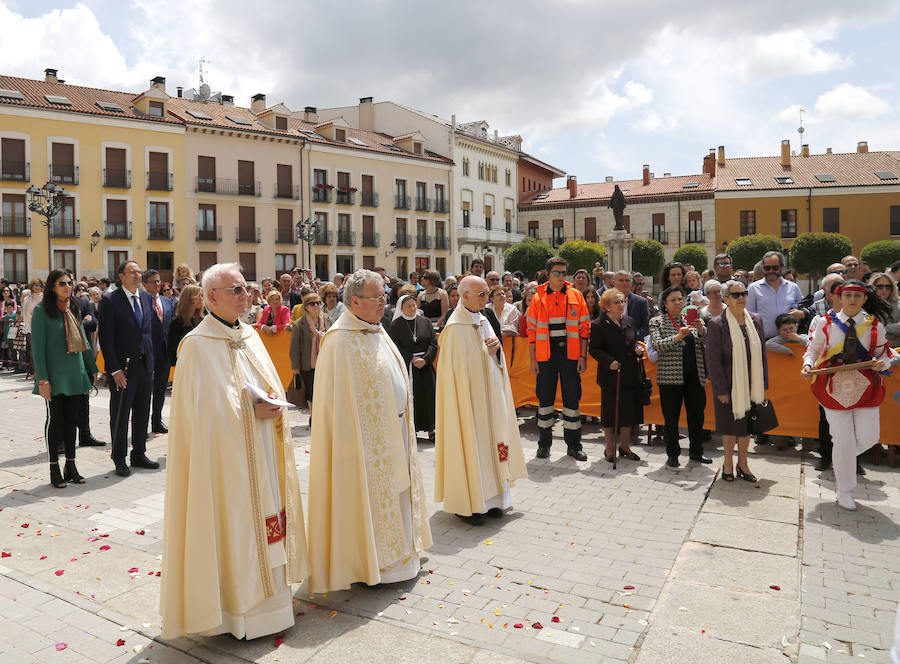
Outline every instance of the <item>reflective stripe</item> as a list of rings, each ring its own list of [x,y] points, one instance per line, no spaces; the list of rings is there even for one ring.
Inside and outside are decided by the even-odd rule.
[[[566,319],[565,317],[550,317],[547,321],[551,324],[565,323]]]
[[[573,338],[580,338],[580,334],[577,330],[575,331],[567,331],[566,333],[566,337]]]
[[[562,412],[564,416],[573,417],[580,417],[580,413],[578,409],[572,409],[563,407]]]
[[[550,332],[550,336],[553,337],[561,337],[569,335],[563,330],[551,330]]]
[[[538,323],[537,319],[531,316],[526,316],[526,318],[527,322],[533,324],[533,325]]]
[[[538,410],[538,414],[541,415],[554,414],[554,406],[539,406]]]
[[[579,323],[586,322],[590,320],[589,316],[585,315],[586,316],[582,316],[579,320]]]
[[[549,324],[545,322],[540,322],[540,321],[536,323],[536,327],[539,329],[549,329]]]
[[[554,421],[552,419],[548,420],[544,420],[540,419],[538,421],[538,427],[541,428],[550,428],[554,425]]]
[[[535,336],[537,340],[549,340],[549,335],[547,334],[543,334],[539,333]]]
[[[563,425],[563,429],[574,430],[580,430],[582,427],[580,419],[577,421],[572,421],[564,420]]]

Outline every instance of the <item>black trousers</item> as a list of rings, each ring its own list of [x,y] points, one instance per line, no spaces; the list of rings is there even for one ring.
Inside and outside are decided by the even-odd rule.
[[[63,445],[66,458],[75,459],[75,446],[76,430],[83,405],[88,399],[87,395],[70,395],[58,394],[53,396],[48,404],[48,418],[45,433],[45,438],[48,445],[48,453],[50,462],[58,462],[58,448]]]
[[[305,391],[306,400],[311,404],[313,401],[313,392],[315,369],[309,370],[301,370],[299,374],[303,384]]]
[[[833,445],[832,438],[830,434],[830,427],[825,415],[823,407],[819,404],[819,422],[818,426],[819,452],[821,459],[830,464],[832,460],[832,451]]]
[[[79,439],[82,442],[91,437],[89,399],[86,394],[83,403],[80,408],[77,426],[78,429]]]
[[[659,385],[660,403],[665,422],[664,429],[667,455],[671,458],[679,456],[680,450],[678,434],[679,426],[679,419],[683,403],[685,408],[688,426],[689,446],[689,456],[694,458],[702,456],[704,413],[706,402],[705,386],[697,380],[693,380],[684,385]]]
[[[129,415],[132,423],[132,457],[140,457],[145,455],[150,410],[151,388],[151,377],[142,360],[131,361],[126,377],[127,383],[125,390],[119,390],[111,374],[109,378],[110,400],[110,424],[112,444],[112,460],[117,465],[124,465],[127,449]]]
[[[155,425],[162,423],[162,411],[165,399],[170,369],[167,353],[162,358],[157,360],[154,366],[154,371],[152,385],[152,412],[151,423]]]
[[[538,373],[536,379],[536,393],[539,403],[538,415],[539,439],[538,446],[549,448],[552,442],[552,428],[555,417],[554,405],[557,392],[557,383],[561,385],[563,409],[564,440],[569,450],[577,451],[582,449],[581,439],[582,429],[579,406],[582,393],[581,376],[577,370],[577,360],[567,359],[566,347],[552,347],[550,359],[538,363]]]

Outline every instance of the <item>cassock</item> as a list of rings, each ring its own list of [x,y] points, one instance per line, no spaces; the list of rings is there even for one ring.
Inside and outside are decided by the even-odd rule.
[[[393,319],[388,333],[400,352],[407,366],[413,391],[415,430],[430,432],[434,430],[435,379],[434,363],[438,348],[437,339],[429,319],[421,315],[415,315],[411,320],[402,314]],[[427,363],[421,368],[413,367],[412,360],[419,356]]]
[[[411,389],[403,358],[381,324],[371,325],[346,310],[322,338],[317,359],[311,432],[309,510],[310,593],[346,589],[355,581],[368,584],[391,583],[415,577],[420,569],[420,554],[433,543],[414,433]]]
[[[492,508],[506,509],[511,507],[510,485],[527,474],[504,353],[489,353],[484,339],[497,336],[483,314],[459,306],[452,313],[439,339],[436,400],[435,501],[444,503],[444,511],[465,516],[483,513]]]
[[[256,400],[244,386],[249,382],[281,400],[285,397],[275,369],[257,332],[243,322],[234,328],[210,314],[180,342],[171,403],[171,415],[167,462],[160,607],[163,637],[169,639],[192,633],[207,635],[226,633],[250,639],[285,630],[294,624],[291,583],[301,583],[307,576],[306,542],[299,484],[288,420],[284,414],[273,419],[256,419],[254,408]]]

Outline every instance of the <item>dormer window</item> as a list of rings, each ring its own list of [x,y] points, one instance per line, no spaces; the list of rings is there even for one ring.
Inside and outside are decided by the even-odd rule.
[[[160,118],[164,116],[164,103],[159,101],[154,101],[150,100],[148,108],[150,109],[148,114],[152,117],[160,117]]]
[[[288,130],[288,121],[287,117],[281,116],[275,116],[275,130],[286,131]]]
[[[421,142],[415,141],[413,143],[413,153],[415,154],[419,154],[419,155],[423,154],[423,145]]]
[[[340,142],[346,142],[346,129],[336,128],[335,131],[335,141]]]

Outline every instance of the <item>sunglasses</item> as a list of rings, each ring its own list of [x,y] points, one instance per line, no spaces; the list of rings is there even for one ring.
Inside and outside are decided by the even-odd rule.
[[[891,291],[893,288],[891,284],[879,284],[875,286],[874,285],[875,290],[886,290]]]
[[[72,282],[68,280],[58,280],[56,283],[57,286],[68,287],[72,286]]]
[[[231,291],[234,295],[238,296],[244,293],[249,293],[248,288],[244,285],[238,285],[231,287],[219,287],[211,289],[213,290],[222,290]]]
[[[643,281],[635,281],[634,284],[636,286],[643,286],[645,282]]]
[[[767,272],[770,271],[778,271],[782,270],[780,265],[776,265],[774,266],[763,266],[763,270]]]
[[[319,301],[310,301],[312,302],[308,302],[306,306],[321,306],[323,302]]]
[[[747,291],[745,290],[746,291],[735,292],[729,293],[728,296],[737,299],[748,296],[747,295]]]
[[[556,276],[564,277],[568,274],[566,270],[551,270],[550,273],[551,275]]]
[[[728,262],[720,262],[715,264],[717,265],[715,266],[722,267],[731,267],[732,265],[732,263]]]

